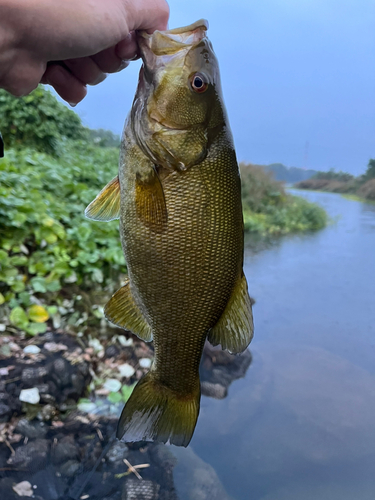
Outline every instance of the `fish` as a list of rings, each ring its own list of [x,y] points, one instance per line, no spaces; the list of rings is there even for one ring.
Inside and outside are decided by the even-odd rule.
[[[204,19],[188,26],[154,33],[138,32],[137,39],[143,63],[133,104],[124,126],[121,144],[118,175],[98,195],[86,209],[86,216],[98,222],[120,218],[120,236],[128,271],[128,281],[111,297],[104,310],[106,318],[114,324],[133,333],[146,342],[154,342],[154,360],[148,373],[139,380],[123,409],[117,428],[117,438],[125,442],[157,441],[186,447],[192,438],[199,414],[200,395],[199,367],[205,340],[237,355],[247,348],[253,336],[253,317],[247,282],[243,271],[244,237],[240,176],[233,140],[223,99],[218,62],[207,34],[208,24]]]

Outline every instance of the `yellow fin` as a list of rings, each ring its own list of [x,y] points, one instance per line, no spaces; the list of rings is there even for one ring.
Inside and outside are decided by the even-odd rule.
[[[120,185],[118,175],[111,182],[107,184],[91,203],[88,206],[85,211],[85,216],[90,219],[100,221],[108,221],[118,219],[120,215]]]
[[[153,168],[146,174],[136,173],[135,200],[137,216],[144,224],[155,232],[161,232],[166,228],[167,222],[167,211],[163,188],[159,178],[155,170]]]
[[[209,342],[213,345],[221,344],[222,348],[227,350],[231,353],[236,354],[240,353],[245,350],[251,341],[253,336],[253,319],[251,301],[248,292],[246,279],[244,274],[238,281],[234,289],[224,312],[219,320],[209,333],[208,338]]]
[[[106,318],[111,322],[120,327],[130,331],[146,342],[150,342],[152,339],[152,330],[143,315],[141,311],[135,302],[130,289],[129,282],[128,282],[114,294],[105,306],[104,311]]]
[[[196,389],[192,394],[182,396],[168,388],[157,379],[151,370],[138,382],[123,410],[117,428],[117,438],[124,442],[145,441],[159,441],[164,443],[168,442],[178,446],[187,446],[191,440],[197,421],[200,405],[200,386],[198,376]]]

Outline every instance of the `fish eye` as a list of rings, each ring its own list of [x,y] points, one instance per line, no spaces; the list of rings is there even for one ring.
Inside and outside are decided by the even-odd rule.
[[[191,87],[194,91],[198,93],[202,93],[206,91],[208,87],[208,83],[207,79],[203,74],[199,73],[195,73],[191,76],[190,81]]]

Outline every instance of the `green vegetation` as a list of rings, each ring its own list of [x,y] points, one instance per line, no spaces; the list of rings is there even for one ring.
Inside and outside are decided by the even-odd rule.
[[[285,191],[282,183],[277,181],[260,166],[249,164],[240,164],[242,183],[242,196],[244,215],[245,230],[264,234],[286,234],[296,232],[321,229],[327,224],[327,217],[324,209],[301,198],[289,195]]]
[[[119,148],[119,138],[110,132],[89,130],[83,127],[78,116],[41,87],[29,96],[17,99],[0,91],[0,121],[5,143],[5,158],[0,161],[0,323],[10,332],[25,332],[29,335],[41,334],[50,326],[81,334],[96,336],[100,325],[105,328],[102,306],[124,277],[126,269],[118,234],[118,222],[103,223],[90,221],[84,217],[84,209],[117,173]],[[279,234],[323,227],[326,219],[323,210],[300,199],[287,195],[281,184],[275,181],[259,167],[242,165],[245,226],[247,230],[264,234]]]
[[[375,201],[375,159],[370,159],[365,174],[355,178],[353,175],[341,171],[337,172],[332,169],[327,172],[320,172],[311,178],[297,183],[295,186],[300,189],[307,189],[355,195],[357,197],[371,201]]]

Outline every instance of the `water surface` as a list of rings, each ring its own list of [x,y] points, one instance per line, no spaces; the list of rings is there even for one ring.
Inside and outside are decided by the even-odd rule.
[[[375,205],[348,200],[335,194],[300,191],[296,194],[324,206],[333,222],[325,229],[317,233],[283,238],[258,253],[247,247],[244,265],[250,293],[256,300],[254,311],[256,329],[251,348],[253,360],[245,378],[231,385],[227,399],[219,401],[203,397],[201,413],[191,447],[198,456],[214,468],[229,496],[236,500],[374,500],[375,496]],[[179,464],[174,475],[178,484]]]

